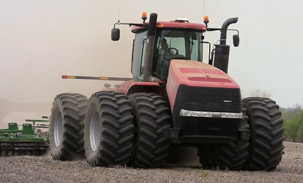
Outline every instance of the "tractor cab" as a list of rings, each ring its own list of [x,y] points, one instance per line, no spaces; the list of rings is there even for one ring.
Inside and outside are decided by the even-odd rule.
[[[153,77],[157,78],[162,81],[166,81],[170,62],[173,59],[182,59],[187,60],[202,61],[202,32],[204,27],[200,25],[188,23],[188,21],[183,21],[177,20],[172,22],[158,22],[156,27],[156,33],[154,37],[154,45],[148,51],[152,52],[152,58],[151,73]],[[147,35],[148,30],[146,28],[145,30],[139,27],[134,27],[132,31],[136,34],[133,44],[132,69],[133,76],[135,80],[141,81],[143,76],[144,65],[146,57]]]
[[[204,43],[209,44],[209,57],[208,64],[213,65],[227,74],[228,67],[229,51],[230,47],[226,43],[227,30],[238,32],[233,37],[234,46],[239,46],[239,32],[234,29],[228,29],[229,25],[237,22],[239,18],[230,18],[224,22],[221,28],[208,28],[207,25],[209,21],[207,16],[205,15],[204,24],[191,23],[186,19],[179,19],[169,22],[165,22],[157,21],[157,14],[152,13],[148,23],[144,22],[147,19],[146,14],[142,14],[143,23],[122,23],[118,21],[112,30],[112,40],[116,41],[120,39],[120,30],[115,27],[117,25],[128,25],[132,27],[132,32],[136,34],[133,44],[132,61],[132,72],[134,81],[153,82],[166,82],[168,75],[169,68],[171,60],[176,59],[181,59],[185,60],[198,61],[202,62],[203,53],[202,46]],[[214,49],[210,51],[211,44],[208,42],[204,42],[202,33],[206,31],[221,31],[220,44],[214,44]]]
[[[115,26],[124,24],[132,26],[132,32],[135,33],[135,38],[133,42],[132,61],[132,72],[134,81],[157,82],[164,82],[167,80],[170,61],[174,59],[180,59],[198,61],[202,62],[202,50],[203,38],[202,33],[206,31],[206,26],[203,24],[189,23],[188,19],[178,19],[168,22],[157,21],[157,14],[152,14],[148,23],[145,22],[146,16],[142,14],[143,23],[135,24],[137,23],[116,23],[112,32],[112,40],[116,41],[120,39],[120,30]]]

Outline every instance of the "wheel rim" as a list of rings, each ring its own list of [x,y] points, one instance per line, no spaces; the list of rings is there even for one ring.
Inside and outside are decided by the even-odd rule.
[[[59,147],[61,145],[62,139],[62,113],[61,115],[60,111],[56,117],[55,123],[54,126],[54,140],[56,147]]]
[[[100,122],[98,113],[95,113],[93,116],[93,117],[90,122],[90,142],[91,148],[93,151],[97,151],[97,149],[100,143],[101,132],[100,127]]]

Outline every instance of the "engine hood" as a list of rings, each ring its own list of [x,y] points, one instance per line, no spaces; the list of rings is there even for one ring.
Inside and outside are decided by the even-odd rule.
[[[239,88],[238,84],[229,76],[225,73],[219,69],[211,65],[196,61],[184,60],[172,60],[170,64],[169,72],[168,81],[174,79],[175,83],[179,85],[182,84],[190,86],[212,87],[221,88]]]
[[[226,73],[215,67],[201,62],[188,60],[176,60],[171,60],[170,64],[169,71],[166,88],[171,107],[173,108],[176,97],[177,91],[180,85],[183,85],[192,87],[215,88],[239,89],[238,84],[229,76]]]

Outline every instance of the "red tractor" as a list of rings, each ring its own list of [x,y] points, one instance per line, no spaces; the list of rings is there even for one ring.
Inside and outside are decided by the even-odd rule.
[[[158,167],[166,163],[167,159],[174,159],[180,146],[189,146],[198,148],[198,155],[204,168],[214,168],[240,170],[274,170],[281,160],[283,151],[283,121],[277,104],[271,99],[257,97],[242,99],[239,86],[231,77],[227,75],[230,46],[226,44],[227,30],[239,32],[233,29],[228,29],[229,25],[237,22],[238,18],[231,18],[225,21],[221,28],[207,28],[208,20],[207,16],[202,24],[189,23],[187,19],[179,19],[169,22],[157,21],[157,14],[151,13],[148,23],[144,20],[148,19],[145,12],[142,16],[143,23],[116,23],[112,32],[112,40],[117,41],[120,37],[120,30],[115,26],[125,24],[131,26],[135,36],[132,53],[132,70],[133,78],[72,76],[63,76],[63,78],[84,79],[119,80],[124,81],[115,91],[102,91],[94,93],[89,99],[80,94],[68,93],[59,94],[55,99],[51,112],[50,135],[51,154],[54,160],[71,160],[85,154],[88,163],[94,166],[126,165],[144,168]],[[214,49],[209,54],[208,62],[203,62],[203,45],[207,43],[210,51],[211,44],[204,41],[204,34],[208,31],[221,31],[220,44],[214,44]],[[233,36],[234,47],[239,45],[239,33]]]

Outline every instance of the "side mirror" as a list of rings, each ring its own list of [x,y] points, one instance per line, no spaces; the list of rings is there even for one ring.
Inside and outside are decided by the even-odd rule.
[[[120,38],[120,29],[118,28],[113,28],[111,31],[111,39],[114,41],[118,41]]]
[[[240,46],[239,45],[240,39],[238,34],[234,35],[233,36],[233,45],[236,47]]]

